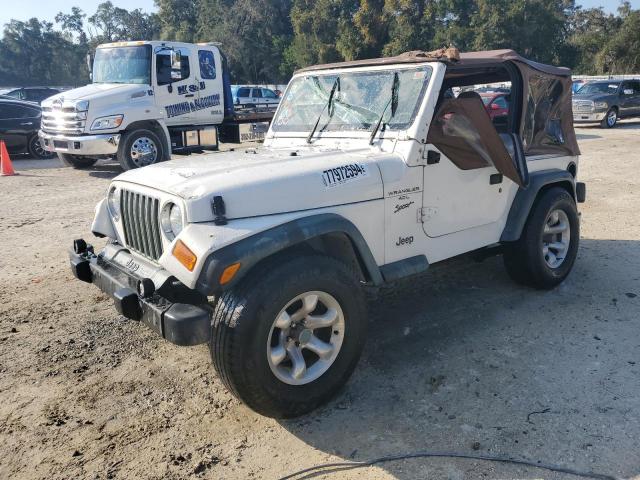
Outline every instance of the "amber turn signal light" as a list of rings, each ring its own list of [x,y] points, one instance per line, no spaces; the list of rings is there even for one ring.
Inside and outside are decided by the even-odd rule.
[[[238,271],[241,265],[238,261],[226,267],[220,277],[219,284],[223,285],[231,281],[234,277]]]
[[[180,240],[178,240],[175,245],[172,251],[173,256],[188,270],[191,271],[194,269],[197,259],[196,255]]]

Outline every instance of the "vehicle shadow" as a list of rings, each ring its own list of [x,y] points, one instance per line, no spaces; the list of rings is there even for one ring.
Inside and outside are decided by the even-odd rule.
[[[20,154],[15,154],[10,156],[13,165],[16,170],[29,170],[52,169],[60,168],[64,166],[60,160],[56,157],[44,159],[33,158],[28,155]]]
[[[583,240],[575,269],[566,281],[553,291],[537,291],[511,283],[498,256],[478,264],[459,259],[447,266],[369,294],[370,328],[368,343],[352,380],[329,405],[305,417],[280,422],[289,432],[315,448],[347,460],[364,460],[381,456],[427,450],[508,456],[630,478],[640,472],[637,454],[640,431],[640,348],[637,341],[640,305],[640,241]],[[378,465],[398,479],[431,478],[564,478],[557,474],[525,467],[458,459],[419,459]],[[311,466],[301,461],[300,468]]]
[[[633,130],[640,129],[640,120],[636,119],[623,119],[618,121],[613,130],[614,131],[618,129],[629,129]],[[596,130],[607,130],[602,128],[599,124],[595,123],[593,124],[574,124],[577,133],[577,137],[580,137],[580,130],[587,130],[591,131]]]
[[[587,140],[598,139],[603,138],[599,135],[585,134],[576,133],[576,138],[578,141],[583,140]]]
[[[623,120],[618,123],[615,128],[628,129],[640,129],[640,121],[635,119],[633,120]]]
[[[121,166],[116,161],[115,163],[111,160],[103,160],[98,162],[95,166],[88,170],[89,176],[97,178],[103,178],[108,179],[113,178],[123,172]]]

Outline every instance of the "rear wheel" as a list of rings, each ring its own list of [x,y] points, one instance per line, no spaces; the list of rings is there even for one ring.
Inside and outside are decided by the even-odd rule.
[[[29,153],[32,158],[41,159],[45,159],[54,157],[55,153],[45,150],[42,146],[38,135],[32,135],[29,140],[28,149]]]
[[[357,277],[346,265],[332,258],[316,255],[304,255],[285,262],[272,262],[253,272],[233,290],[223,294],[217,303],[213,319],[210,349],[214,366],[227,388],[251,408],[261,414],[278,418],[294,417],[308,412],[330,399],[348,379],[356,365],[364,344],[366,329],[366,319],[364,297]]]
[[[518,241],[505,245],[504,260],[507,271],[512,278],[519,283],[542,289],[551,289],[563,281],[571,271],[577,255],[579,240],[579,221],[575,201],[567,191],[559,187],[554,187],[542,193],[535,203],[521,236]]]
[[[601,122],[601,127],[604,128],[612,128],[616,125],[618,118],[618,112],[616,108],[612,107],[613,108],[609,109],[605,117]]]
[[[76,169],[86,169],[91,167],[97,162],[96,158],[60,153],[58,153],[59,159],[66,165],[72,167]]]
[[[117,158],[121,166],[124,170],[128,170],[142,167],[156,163],[162,159],[163,148],[160,138],[155,132],[145,129],[141,129],[124,132],[122,135],[117,154]]]

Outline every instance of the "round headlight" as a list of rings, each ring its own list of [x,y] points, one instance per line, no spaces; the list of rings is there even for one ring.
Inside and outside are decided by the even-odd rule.
[[[161,226],[166,235],[169,240],[173,240],[180,233],[184,226],[181,209],[177,204],[169,203],[162,209],[161,218]]]
[[[119,221],[120,217],[120,198],[119,191],[116,186],[112,186],[109,190],[108,194],[107,201],[108,208],[112,216],[115,221]]]
[[[173,205],[171,208],[169,217],[171,228],[175,236],[179,235],[183,227],[182,213],[180,207],[177,205]]]

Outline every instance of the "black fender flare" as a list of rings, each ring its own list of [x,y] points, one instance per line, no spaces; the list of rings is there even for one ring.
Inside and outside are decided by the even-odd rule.
[[[524,188],[520,188],[517,192],[512,204],[508,215],[506,224],[501,235],[500,242],[506,242],[517,241],[520,237],[529,216],[530,212],[539,193],[544,187],[555,184],[569,187],[570,193],[576,200],[575,179],[569,171],[558,169],[551,169],[534,172],[530,172],[528,185]]]
[[[281,224],[238,241],[213,252],[206,259],[196,284],[196,289],[206,295],[211,295],[234,286],[259,262],[285,249],[326,234],[337,233],[343,233],[349,238],[356,254],[359,258],[361,266],[374,285],[379,285],[383,283],[383,277],[370,249],[361,233],[353,223],[338,214],[330,213],[323,213],[297,219]],[[233,279],[225,285],[220,285],[219,280],[222,273],[226,267],[240,261],[241,268]]]

